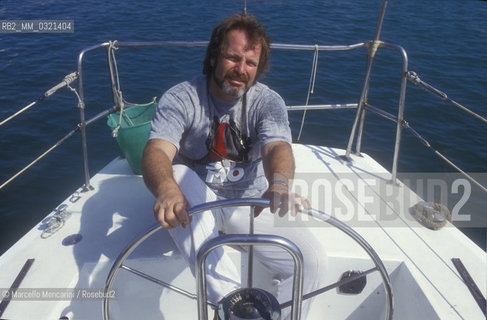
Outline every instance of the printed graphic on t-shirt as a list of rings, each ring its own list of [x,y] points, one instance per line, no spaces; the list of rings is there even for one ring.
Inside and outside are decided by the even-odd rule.
[[[236,162],[230,161],[226,159],[221,161],[208,163],[206,166],[207,171],[206,182],[209,183],[223,183],[227,181],[236,182],[242,179],[245,173],[245,171],[242,167],[238,167]]]

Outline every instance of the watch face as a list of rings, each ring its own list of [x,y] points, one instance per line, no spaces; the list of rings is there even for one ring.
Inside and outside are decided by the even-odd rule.
[[[276,320],[280,319],[280,309],[279,304],[275,297],[269,293],[263,290],[254,288],[245,288],[243,289],[239,289],[229,294],[220,301],[218,312],[219,319],[224,320],[255,320],[259,319],[272,320]]]

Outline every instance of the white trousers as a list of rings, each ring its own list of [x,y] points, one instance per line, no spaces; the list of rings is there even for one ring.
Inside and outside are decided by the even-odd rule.
[[[247,234],[249,230],[249,208],[245,207],[218,209],[197,214],[192,217],[192,223],[184,229],[181,226],[168,230],[180,251],[188,261],[194,276],[195,271],[196,253],[204,242],[219,235],[219,231],[230,234]],[[276,219],[287,219],[271,213],[269,209],[265,209],[254,221],[254,234],[272,234],[281,236],[288,239],[297,245],[304,257],[304,269],[303,294],[313,291],[324,285],[323,281],[326,264],[326,255],[323,247],[315,236],[301,227],[294,226],[286,227],[275,227],[274,223]],[[227,255],[223,255],[223,248],[219,247],[209,254],[206,261],[207,268],[206,277],[209,300],[216,303],[229,292],[241,287],[240,282],[241,276],[239,270]],[[280,304],[292,299],[292,282],[294,273],[294,262],[289,253],[280,248],[272,246],[254,246],[254,257],[276,274],[277,298]],[[207,186],[194,171],[184,165],[173,165],[174,178],[191,206],[217,200],[217,196]],[[301,319],[306,319],[309,301],[303,302]],[[283,309],[281,319],[289,319],[290,307]]]

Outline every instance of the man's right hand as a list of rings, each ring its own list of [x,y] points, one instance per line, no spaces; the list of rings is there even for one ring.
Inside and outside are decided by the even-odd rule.
[[[158,197],[156,199],[154,206],[154,215],[156,220],[165,228],[169,229],[174,228],[181,225],[185,228],[191,222],[191,218],[186,210],[189,208],[189,203],[181,192],[177,186],[168,190]]]

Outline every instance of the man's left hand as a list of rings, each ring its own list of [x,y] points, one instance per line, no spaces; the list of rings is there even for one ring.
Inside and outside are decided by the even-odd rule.
[[[305,198],[295,193],[291,192],[287,186],[280,184],[271,184],[262,197],[270,200],[270,209],[271,213],[275,213],[278,211],[279,216],[282,217],[288,212],[290,211],[291,215],[295,216],[299,210],[306,209],[306,210],[310,209],[309,201]],[[256,208],[254,216],[256,217],[262,212],[263,208]]]

